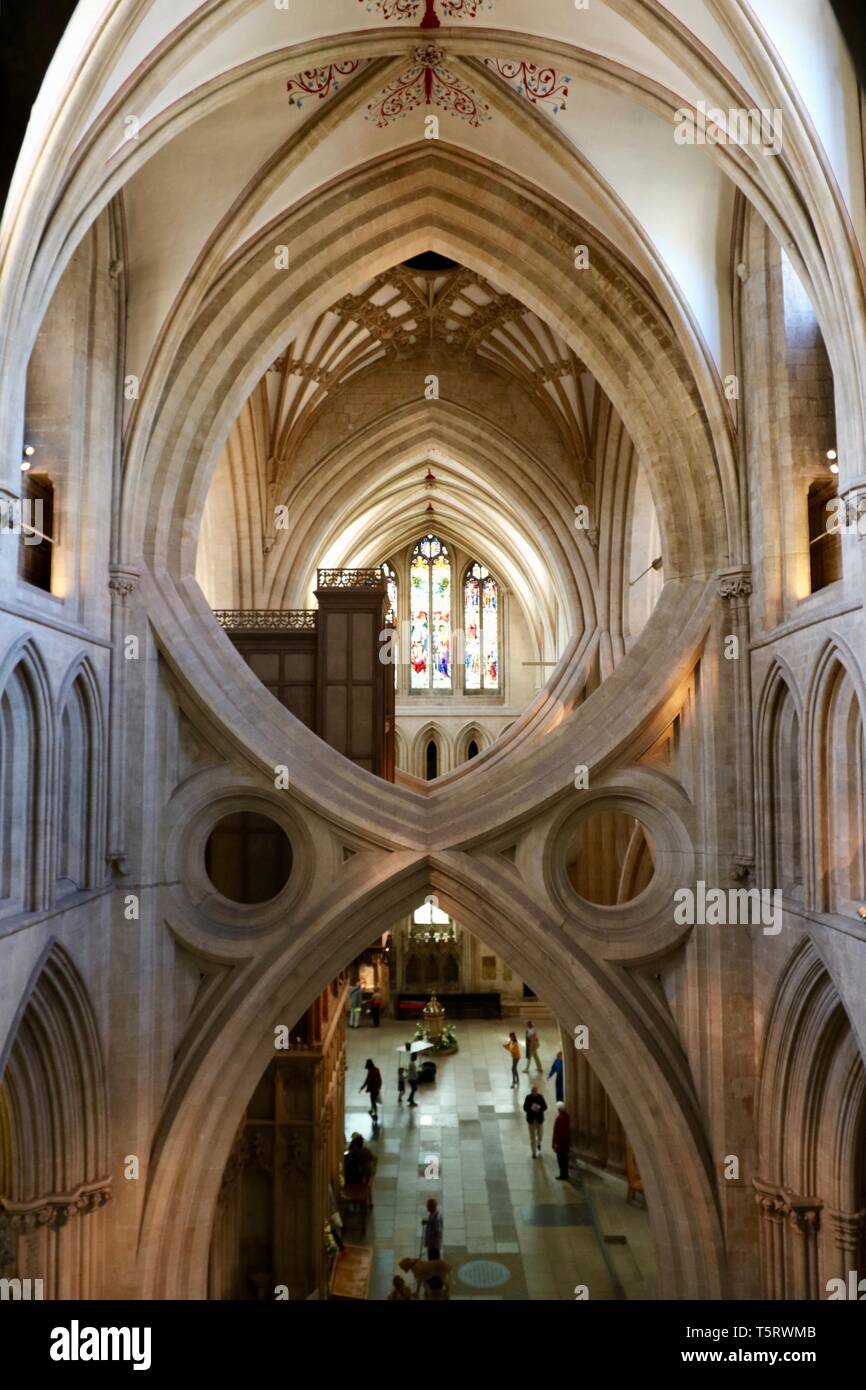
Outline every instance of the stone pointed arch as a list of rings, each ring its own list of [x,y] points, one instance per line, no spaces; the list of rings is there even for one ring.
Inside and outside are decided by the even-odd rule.
[[[812,853],[809,866],[811,885],[810,902],[820,911],[855,913],[866,895],[866,743],[864,739],[864,690],[858,664],[846,644],[834,637],[827,641],[816,660],[807,694],[804,741],[807,752],[808,825]]]
[[[437,751],[437,777],[441,776],[451,769],[453,764],[451,744],[448,737],[435,720],[429,720],[422,729],[418,731],[413,741],[410,759],[412,774],[419,779],[427,780],[427,768],[426,759],[428,746],[431,741],[435,744]]]
[[[299,1017],[318,993],[386,924],[404,919],[427,893],[434,892],[442,909],[475,933],[545,999],[569,1033],[578,1023],[587,1024],[594,1040],[594,1066],[634,1145],[645,1187],[658,1256],[660,1297],[722,1297],[725,1286],[723,1246],[710,1161],[705,1149],[693,1093],[667,1059],[659,1039],[586,957],[566,945],[563,933],[535,907],[530,894],[502,886],[499,867],[468,866],[462,856],[445,854],[408,864],[401,873],[318,926],[314,941],[304,933],[255,977],[239,977],[184,1058],[169,1089],[152,1160],[140,1246],[145,1297],[204,1297],[211,1226],[222,1174],[244,1106],[273,1054],[275,1022]],[[205,1075],[222,1078],[212,1103],[202,1114],[200,1091]]]
[[[12,645],[0,667],[0,914],[8,916],[40,910],[50,903],[53,889],[52,853],[49,838],[43,833],[51,814],[52,762],[54,751],[54,714],[48,673],[37,644],[24,636]]]
[[[17,1025],[0,1062],[0,1087],[3,1093],[0,1122],[7,1127],[5,1141],[8,1157],[4,1179],[9,1189],[0,1193],[0,1202],[17,1243],[17,1260],[20,1276],[44,1278],[46,1298],[98,1296],[98,1289],[93,1286],[94,1255],[100,1236],[99,1224],[86,1219],[109,1199],[108,1104],[104,1063],[97,1018],[87,989],[67,949],[55,940],[43,951],[21,1003]]]
[[[106,738],[102,699],[98,679],[88,658],[79,657],[74,660],[65,677],[57,701],[57,768],[53,822],[56,829],[55,861],[59,891],[95,889],[105,882],[105,848]]]
[[[776,657],[766,677],[758,700],[755,737],[756,741],[758,854],[759,880],[764,887],[781,889],[791,895],[802,895],[804,874],[803,846],[804,797],[801,782],[802,750],[802,706],[793,676],[782,660]]]
[[[446,147],[437,151],[413,146],[349,173],[323,193],[314,210],[305,202],[269,224],[234,255],[185,338],[177,343],[169,383],[158,404],[143,391],[139,428],[130,441],[127,545],[188,574],[195,568],[190,550],[208,481],[231,424],[260,377],[291,337],[293,321],[303,314],[319,313],[359,282],[432,245],[501,284],[557,330],[586,363],[618,411],[647,466],[672,575],[715,566],[729,553],[723,522],[725,511],[713,438],[683,354],[672,338],[662,310],[609,244],[565,209],[488,161]],[[574,274],[573,250],[576,240],[592,244],[594,272],[590,277]],[[294,246],[293,269],[275,275],[271,251],[276,241]],[[514,241],[533,245],[533,259],[515,264]],[[183,537],[173,530],[179,508],[187,522]],[[188,430],[190,417],[199,421],[194,448]],[[386,207],[380,197],[384,176],[391,190]],[[659,358],[670,361],[671,371],[659,370]],[[161,537],[173,536],[166,551]]]
[[[607,390],[645,460],[658,515],[668,517],[665,541],[671,560],[659,606],[636,644],[613,673],[606,694],[613,700],[653,645],[653,624],[692,646],[692,625],[704,622],[707,575],[728,551],[716,447],[686,362],[657,303],[647,312],[646,287],[599,236],[535,190],[484,159],[448,147],[437,151],[412,146],[355,171],[324,190],[316,212],[307,204],[293,208],[239,249],[183,338],[172,342],[172,370],[164,393],[145,386],[139,422],[131,435],[124,546],[145,557],[149,611],[161,648],[183,681],[232,724],[231,736],[264,768],[281,760],[260,752],[278,716],[261,708],[261,693],[241,660],[214,643],[212,618],[194,581],[195,537],[209,479],[232,422],[266,367],[291,336],[293,316],[321,313],[340,294],[398,261],[432,247],[503,284],[558,331]],[[334,766],[308,790],[312,797],[359,818],[366,809],[402,839],[406,826],[427,819],[426,801],[449,796],[446,786],[427,792],[398,788],[374,789],[356,770]],[[308,730],[281,733],[306,796],[313,750]],[[592,281],[573,273],[574,238],[588,238],[597,251]],[[295,247],[293,270],[273,272],[273,238]],[[553,710],[564,737],[576,701],[559,697]],[[571,682],[582,654],[576,640],[563,656],[563,670]],[[515,243],[533,247],[533,257],[514,258]],[[556,761],[563,780],[570,753]],[[383,178],[390,190],[387,207],[380,196]],[[588,329],[603,318],[603,333]],[[498,803],[487,796],[488,817]],[[484,769],[467,774],[480,782]]]
[[[478,721],[474,720],[461,729],[454,741],[454,761],[456,766],[466,762],[469,756],[469,746],[474,741],[477,747],[479,756],[494,742],[494,738]]]
[[[395,729],[394,733],[395,745],[395,764],[398,769],[404,772],[410,772],[408,764],[409,755],[405,738],[399,729]]]
[[[759,1174],[755,1184],[762,1212],[761,1245],[764,1296],[768,1298],[817,1298],[825,1296],[827,1277],[845,1277],[858,1240],[851,1247],[851,1231],[862,1230],[864,1123],[866,1119],[866,1071],[851,1023],[835,985],[811,941],[804,936],[790,955],[778,980],[767,1016],[761,1048],[756,1118]]]

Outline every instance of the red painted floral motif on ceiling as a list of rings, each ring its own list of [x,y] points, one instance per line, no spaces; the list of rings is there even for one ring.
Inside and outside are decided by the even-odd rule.
[[[387,85],[380,97],[368,105],[366,118],[383,128],[423,105],[435,105],[477,127],[484,121],[491,119],[488,105],[481,100],[469,85],[444,66],[444,52],[435,45],[429,44],[414,51],[414,64]]]
[[[321,100],[340,89],[342,79],[356,72],[362,64],[359,60],[349,60],[339,63],[331,64],[326,67],[307,70],[290,78],[286,85],[291,103],[300,109],[305,98],[314,96]]]
[[[358,0],[366,5],[367,9],[380,13],[385,20],[414,20],[420,18],[420,28],[440,28],[441,19],[464,18],[475,18],[481,10],[492,8],[492,0]]]
[[[517,91],[534,104],[549,103],[554,115],[566,110],[566,102],[570,92],[571,77],[558,73],[553,68],[543,67],[520,60],[508,60],[486,58],[484,62],[504,79],[515,83]]]

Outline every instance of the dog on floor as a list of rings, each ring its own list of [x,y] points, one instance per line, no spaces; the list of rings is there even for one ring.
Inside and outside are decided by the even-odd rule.
[[[406,1273],[413,1273],[416,1283],[416,1298],[420,1293],[423,1287],[433,1278],[437,1278],[444,1287],[448,1288],[449,1278],[453,1268],[445,1259],[426,1260],[419,1257],[415,1258],[407,1257],[399,1262],[399,1268]]]

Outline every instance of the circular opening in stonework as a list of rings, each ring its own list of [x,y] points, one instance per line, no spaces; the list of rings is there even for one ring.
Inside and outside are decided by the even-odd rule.
[[[650,886],[655,873],[655,852],[651,836],[645,826],[637,818],[618,811],[604,811],[587,817],[575,827],[569,845],[566,869],[571,885],[582,898],[593,905],[609,907],[632,902]]]
[[[283,828],[269,817],[258,813],[243,811],[224,816],[216,825],[209,836],[205,850],[205,870],[213,886],[223,897],[240,904],[261,904],[274,899],[286,885],[292,872],[293,860],[291,844]]]

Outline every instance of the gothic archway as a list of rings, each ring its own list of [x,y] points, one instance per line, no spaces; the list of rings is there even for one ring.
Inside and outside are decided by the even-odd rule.
[[[634,1145],[645,1187],[658,1256],[660,1297],[723,1297],[725,1286],[724,1257],[710,1161],[699,1135],[695,1098],[683,1089],[682,1073],[672,1070],[634,1015],[626,998],[615,999],[610,986],[578,951],[564,949],[546,921],[535,922],[531,946],[526,931],[527,900],[478,888],[442,861],[414,869],[400,882],[366,898],[317,934],[316,945],[300,939],[254,979],[230,993],[187,1062],[182,1056],[152,1160],[141,1246],[146,1297],[204,1297],[212,1215],[229,1151],[247,1100],[273,1054],[273,1020],[298,1018],[322,989],[387,921],[403,918],[427,892],[434,891],[442,908],[475,932],[516,969],[551,1006],[568,1030],[585,1023],[599,1042],[593,1065]],[[222,1079],[218,1104],[203,1118],[196,1099],[201,1075],[217,1073]],[[679,1182],[670,1183],[670,1172],[679,1172]]]
[[[96,1277],[102,1228],[97,1212],[109,1200],[108,1107],[103,1059],[95,1013],[83,981],[65,948],[55,942],[44,954],[25,997],[19,1021],[0,1080],[0,1148],[6,1153],[0,1202],[11,1232],[18,1277],[43,1279],[45,1298],[84,1298],[101,1296]]]

